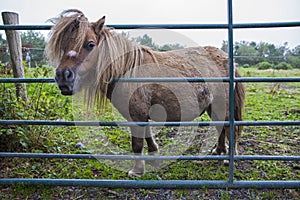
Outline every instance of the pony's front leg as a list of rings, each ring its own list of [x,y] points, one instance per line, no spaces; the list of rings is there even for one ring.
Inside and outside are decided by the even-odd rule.
[[[132,149],[135,155],[142,155],[144,145],[145,133],[145,128],[141,127],[131,127],[132,139]],[[145,172],[145,161],[143,160],[135,160],[135,162],[133,168],[128,172],[128,176],[138,176],[138,177],[142,176]]]
[[[152,156],[160,154],[159,153],[159,151],[158,146],[153,137],[151,133],[150,127],[148,125],[145,130],[146,132],[146,140],[148,148],[148,155]],[[156,168],[159,167],[160,162],[158,161],[160,160],[150,160],[146,162],[148,163],[146,164],[149,164]]]

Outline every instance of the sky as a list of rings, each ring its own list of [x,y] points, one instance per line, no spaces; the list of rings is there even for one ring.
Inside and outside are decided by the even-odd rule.
[[[96,21],[104,15],[106,16],[106,24],[175,24],[182,23],[186,24],[190,23],[207,24],[223,24],[227,23],[227,0],[104,0],[53,0],[49,1],[39,0],[0,0],[0,11],[11,11],[19,13],[20,17],[20,24],[24,25],[47,24],[47,20],[56,16],[65,9],[76,8],[83,11],[90,21]],[[300,21],[300,0],[233,0],[233,23],[285,22],[292,21]],[[156,44],[177,43],[187,46],[199,46],[210,45],[220,47],[223,40],[228,40],[227,29],[218,30],[214,29],[212,30],[130,30],[129,33],[131,37],[147,34],[151,36]],[[234,41],[243,41],[268,42],[277,45],[282,45],[287,41],[290,48],[300,45],[300,27],[292,28],[244,29],[234,30]],[[3,24],[1,17],[0,24]],[[43,34],[48,35],[44,31]]]

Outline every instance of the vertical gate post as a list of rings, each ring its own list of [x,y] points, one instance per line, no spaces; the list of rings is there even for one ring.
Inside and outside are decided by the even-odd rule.
[[[22,47],[20,34],[15,30],[5,30],[6,35],[10,52],[11,62],[12,62],[13,74],[15,78],[24,78],[24,70],[22,62]],[[12,25],[19,24],[19,17],[17,13],[9,12],[2,12],[3,23],[8,25]],[[25,83],[15,83],[16,89],[16,94],[18,98],[22,98],[23,102],[27,100],[26,86]]]

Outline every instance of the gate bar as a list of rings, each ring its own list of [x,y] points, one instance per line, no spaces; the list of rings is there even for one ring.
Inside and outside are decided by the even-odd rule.
[[[228,62],[229,72],[228,70],[229,76],[229,109],[228,107],[229,115],[229,170],[228,168],[229,173],[228,180],[230,184],[232,184],[234,180],[234,150],[235,144],[234,146],[235,136],[235,128],[234,123],[235,119],[234,114],[234,109],[235,105],[234,98],[234,86],[235,70],[234,61],[233,54],[234,56],[233,49],[233,9],[232,0],[228,0],[227,2],[227,6],[228,28]]]
[[[232,189],[239,188],[271,188],[275,189],[284,188],[295,189],[299,188],[300,181],[280,181],[282,182],[274,181],[234,181],[231,183],[227,181],[223,180],[102,180],[80,179],[53,179],[19,178],[4,178],[0,180],[0,185],[5,186],[17,185],[18,184],[39,186],[43,185],[48,186],[76,186],[91,187],[114,188],[134,188],[141,189],[139,188],[176,189],[192,189],[211,188],[218,189],[216,188],[224,189],[228,188]]]
[[[226,77],[216,78],[179,78],[173,77],[175,78],[169,77],[171,78],[120,78],[114,79],[114,81],[119,82],[229,82],[230,79]],[[254,77],[249,78],[245,77],[243,78],[234,78],[234,82],[300,82],[300,78],[298,77],[283,78],[279,77],[264,77],[266,78],[260,77]],[[0,78],[0,83],[54,83],[56,79],[50,78]]]
[[[190,122],[191,121],[177,122],[119,122],[85,121],[62,121],[42,120],[0,120],[0,125],[36,125],[59,126],[125,126],[129,127],[134,126],[216,126],[220,125],[229,126],[229,121],[208,121],[198,122],[194,121]],[[234,121],[234,126],[300,126],[300,121]]]
[[[17,157],[20,158],[37,158],[60,159],[90,159],[113,160],[229,160],[229,155],[204,155],[194,156],[196,155],[188,156],[156,156],[144,155],[140,156],[132,155],[114,155],[92,154],[66,154],[44,153],[24,153],[4,152],[0,152],[0,157],[7,158]],[[237,161],[240,160],[256,160],[291,161],[300,161],[300,156],[289,156],[281,155],[283,156],[263,155],[235,155],[233,159]]]
[[[108,27],[112,27],[112,28],[125,30],[132,29],[228,29],[230,25],[226,24],[109,24]],[[282,22],[260,23],[242,23],[232,24],[233,29],[256,28],[276,28],[283,27],[281,28],[290,27],[296,27],[300,26],[300,22],[299,21],[296,21],[292,22]],[[50,30],[52,27],[52,25],[0,25],[0,30]]]

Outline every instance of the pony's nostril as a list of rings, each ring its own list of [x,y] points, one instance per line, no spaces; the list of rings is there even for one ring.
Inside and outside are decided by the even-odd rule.
[[[74,77],[74,72],[73,71],[69,69],[65,69],[63,73],[64,79],[67,81],[73,81]]]

